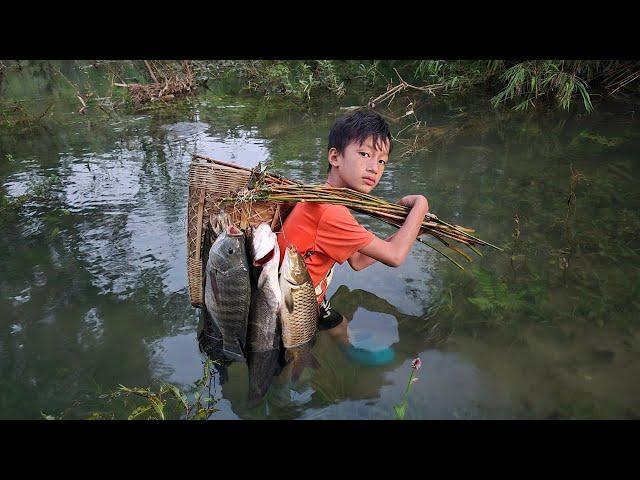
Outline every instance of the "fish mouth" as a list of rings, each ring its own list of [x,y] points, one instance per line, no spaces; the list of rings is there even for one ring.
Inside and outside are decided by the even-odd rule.
[[[260,259],[256,259],[253,261],[253,265],[257,267],[262,266],[263,266],[267,263],[274,257],[275,253],[275,247],[272,249],[265,255],[261,258]]]
[[[238,237],[243,235],[243,232],[234,225],[229,225],[226,232],[228,236]]]

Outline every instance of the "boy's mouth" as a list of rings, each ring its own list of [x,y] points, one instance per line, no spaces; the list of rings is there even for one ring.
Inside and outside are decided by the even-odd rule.
[[[375,179],[374,177],[364,176],[363,179],[365,183],[366,184],[370,186],[375,185]]]

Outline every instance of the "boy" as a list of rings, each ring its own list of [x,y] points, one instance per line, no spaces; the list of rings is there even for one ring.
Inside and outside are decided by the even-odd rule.
[[[356,272],[378,261],[394,268],[402,264],[418,234],[422,222],[429,208],[427,199],[421,195],[409,195],[402,198],[399,203],[412,209],[401,228],[386,240],[381,239],[361,226],[345,206],[305,202],[297,203],[287,217],[278,236],[281,263],[287,245],[293,242],[303,256],[314,285],[320,309],[319,329],[328,329],[337,326],[343,319],[342,315],[332,310],[325,294],[331,280],[335,263],[342,263],[346,260]],[[364,193],[370,193],[380,181],[392,147],[391,134],[387,123],[377,112],[358,110],[335,121],[329,133],[328,152],[329,171],[325,185],[336,187],[345,187]]]

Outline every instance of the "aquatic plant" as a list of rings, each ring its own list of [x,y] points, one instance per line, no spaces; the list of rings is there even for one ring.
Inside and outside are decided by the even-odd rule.
[[[535,106],[535,103],[539,97],[546,96],[554,97],[558,106],[565,110],[569,110],[574,95],[579,94],[583,101],[584,106],[587,112],[591,112],[593,108],[586,81],[578,75],[583,66],[580,62],[550,61],[533,61],[517,63],[509,68],[501,75],[501,79],[506,83],[506,87],[490,100],[494,107],[514,100],[518,102],[513,108],[517,110],[526,110]]]
[[[573,165],[570,165],[571,174],[569,184],[569,192],[567,202],[567,207],[563,223],[563,237],[565,240],[565,244],[564,248],[560,249],[558,257],[558,264],[563,276],[563,282],[566,286],[567,276],[567,271],[569,267],[571,259],[575,253],[576,247],[575,229],[573,225],[576,211],[576,189],[579,184],[586,182],[586,177],[580,172],[573,169]]]
[[[422,367],[422,363],[419,357],[413,360],[411,364],[411,368],[408,379],[407,385],[403,395],[403,399],[401,403],[393,406],[395,414],[397,420],[403,420],[405,416],[408,403],[408,396],[411,386],[419,379],[414,377],[415,373]]]
[[[192,401],[188,395],[176,386],[165,382],[160,384],[159,389],[155,390],[150,387],[127,387],[120,384],[117,390],[100,396],[100,398],[110,401],[117,399],[122,399],[126,405],[128,398],[143,399],[143,403],[136,406],[127,416],[128,420],[140,419],[155,420],[163,420],[175,416],[180,419],[191,420],[205,420],[216,411],[215,404],[218,401],[211,396],[211,382],[213,377],[212,366],[214,362],[208,358],[203,364],[203,372],[201,377],[192,384],[195,389]],[[97,419],[106,418],[102,412],[93,412],[89,418]],[[206,389],[206,397],[201,393],[200,389]]]

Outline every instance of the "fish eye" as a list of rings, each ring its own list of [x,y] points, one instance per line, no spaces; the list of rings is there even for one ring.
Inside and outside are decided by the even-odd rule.
[[[229,248],[228,251],[229,254],[233,254],[233,252],[234,252],[232,248]]]

